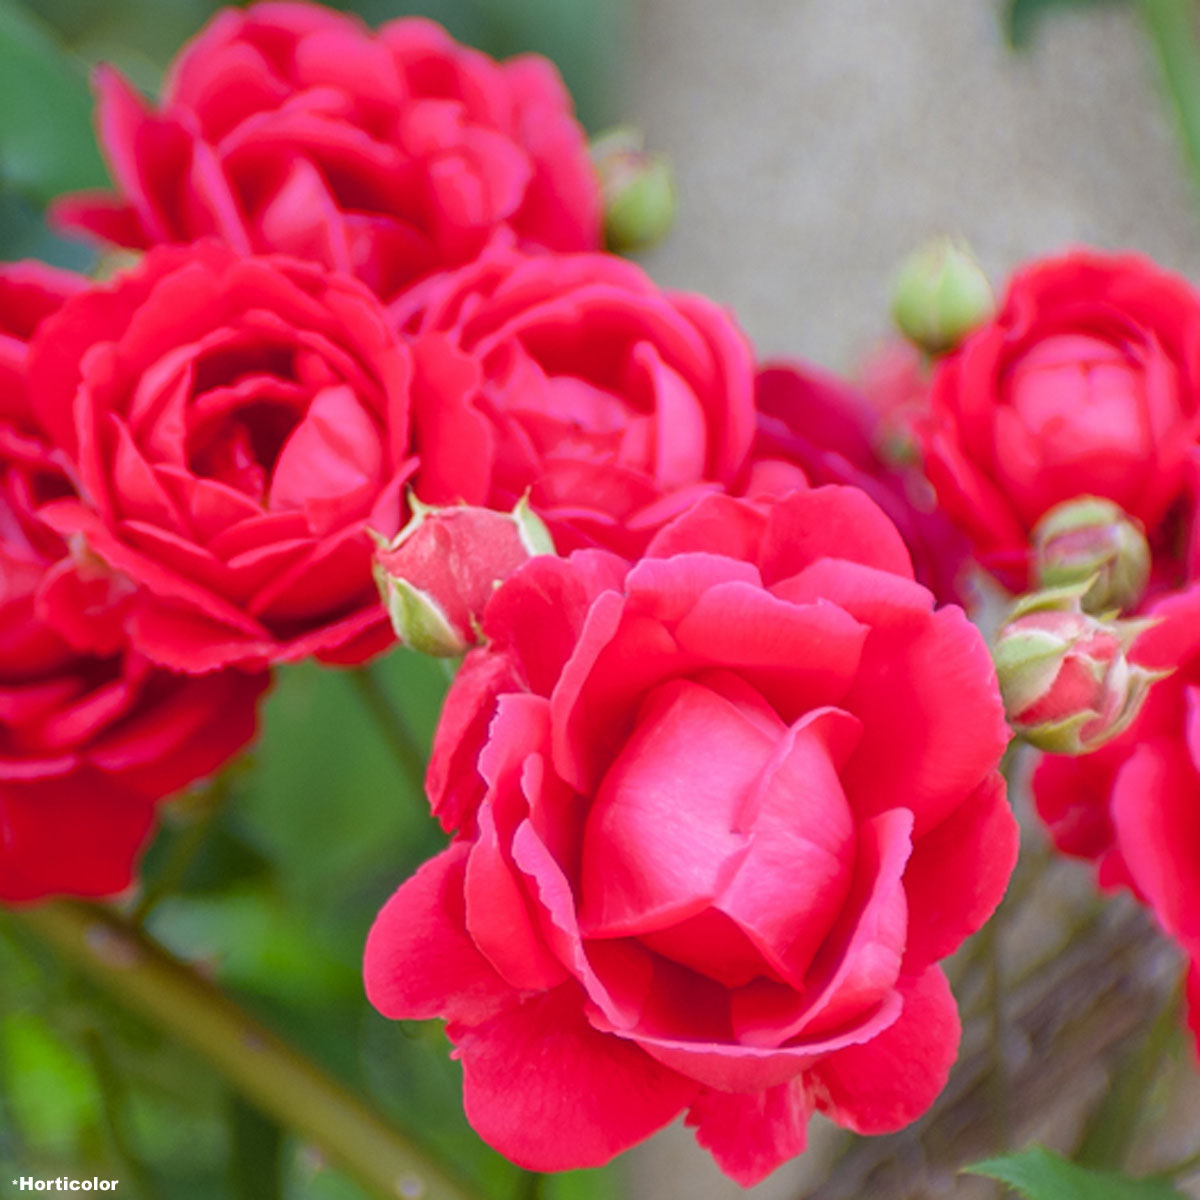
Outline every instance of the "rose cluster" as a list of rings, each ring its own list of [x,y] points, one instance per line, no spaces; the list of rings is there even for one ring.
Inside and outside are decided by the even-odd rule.
[[[1035,778],[1039,806],[1061,847],[1104,859],[1104,878],[1132,884],[1191,953],[1200,955],[1192,686],[1200,686],[1194,509],[1200,419],[1200,301],[1189,285],[1142,260],[1081,252],[1025,267],[991,316],[986,281],[921,294],[973,298],[970,319],[903,310],[943,357],[890,356],[855,385],[799,362],[760,363],[732,316],[704,297],[670,291],[601,246],[605,193],[558,73],[532,55],[498,63],[413,17],[377,29],[313,4],[265,2],[221,13],[175,58],[156,106],[109,68],[98,73],[98,128],[115,189],[57,201],[58,225],[137,254],[107,281],[17,263],[0,274],[0,899],[112,894],[128,885],[160,800],[218,769],[255,736],[255,708],[275,665],[305,659],[358,667],[395,643],[464,659],[437,726],[426,792],[451,841],[387,902],[368,938],[364,976],[371,1001],[391,1018],[442,1017],[463,1066],[466,1113],[485,1140],[537,1171],[600,1164],[682,1113],[725,1172],[749,1185],[803,1149],[812,1112],[869,1135],[898,1130],[929,1109],[957,1053],[960,1021],[940,963],[987,920],[1002,898],[1017,855],[1017,829],[998,764],[1013,732],[1091,757],[1047,756]],[[1029,603],[992,654],[964,611],[981,571],[1013,591],[1054,583],[1069,570],[1053,598]],[[1103,607],[1131,610],[1118,636]]]
[[[1192,959],[1193,1024],[1200,1033],[1200,924],[1200,825],[1197,820],[1200,779],[1193,692],[1200,677],[1197,487],[1200,462],[1200,294],[1190,283],[1135,255],[1105,255],[1083,250],[1029,265],[1014,275],[998,311],[937,365],[922,429],[927,466],[943,510],[969,536],[977,562],[1013,589],[1055,583],[1058,589],[1030,599],[1040,630],[1029,636],[1030,615],[1019,616],[997,647],[1002,677],[1025,709],[1031,740],[1047,749],[1033,773],[1035,804],[1058,850],[1095,862],[1102,887],[1131,887]],[[1113,623],[1105,612],[1123,608],[1134,619]]]

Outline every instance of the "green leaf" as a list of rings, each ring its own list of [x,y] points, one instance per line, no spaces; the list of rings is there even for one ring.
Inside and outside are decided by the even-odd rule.
[[[1129,0],[1006,0],[1001,17],[1005,35],[1011,47],[1015,49],[1027,49],[1032,42],[1036,27],[1043,16],[1057,9],[1108,6],[1118,3],[1127,3]]]
[[[92,131],[92,103],[84,66],[63,52],[50,29],[13,0],[0,0],[0,174],[10,186],[43,203],[61,192],[105,184],[106,174]]]
[[[1120,1174],[1095,1171],[1081,1167],[1042,1147],[1033,1147],[1022,1152],[986,1160],[964,1168],[964,1172],[995,1179],[1018,1191],[1029,1200],[1184,1200],[1183,1196],[1168,1183],[1153,1179],[1134,1179]]]

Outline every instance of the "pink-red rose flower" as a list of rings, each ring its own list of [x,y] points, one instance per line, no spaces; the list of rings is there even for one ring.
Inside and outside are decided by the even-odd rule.
[[[925,433],[926,466],[944,511],[967,533],[981,562],[1014,591],[1026,586],[1029,533],[1050,507],[1084,494],[1112,500],[1145,525],[1161,572],[1178,574],[1184,530],[1179,527],[1194,480],[1194,446],[1200,422],[1200,297],[1188,283],[1138,256],[1079,251],[1062,257],[1036,261],[1014,274],[998,314],[940,363],[933,383],[930,420]]]
[[[898,528],[910,552],[917,580],[930,589],[941,602],[965,602],[968,597],[968,544],[936,506],[929,485],[916,467],[888,458],[885,451],[899,429],[896,411],[885,406],[894,397],[857,390],[833,375],[801,362],[772,362],[759,369],[756,386],[757,434],[748,476],[739,487],[747,495],[780,495],[800,485],[848,484],[861,488],[880,506]],[[910,407],[917,402],[907,393],[905,403]]]
[[[41,326],[32,346],[29,375],[38,418],[71,462],[81,494],[49,505],[43,515],[63,535],[82,535],[89,550],[141,587],[128,618],[131,637],[144,654],[172,669],[198,673],[234,663],[249,667],[316,654],[328,661],[358,662],[391,640],[372,577],[368,525],[390,537],[402,522],[402,490],[417,468],[410,437],[410,363],[376,298],[351,278],[285,258],[245,259],[216,242],[151,251],[136,269],[69,301]]]
[[[611,255],[528,256],[498,246],[467,268],[421,285],[391,307],[396,323],[411,331],[418,375],[443,401],[417,415],[417,434],[422,456],[421,499],[430,490],[448,491],[443,477],[459,471],[464,456],[477,466],[476,493],[458,498],[507,511],[527,492],[532,509],[545,521],[560,552],[594,545],[636,557],[657,528],[705,494],[729,487],[742,469],[753,438],[753,374],[750,347],[729,316],[701,296],[661,291],[639,268]]]
[[[417,277],[471,260],[495,232],[558,252],[599,248],[600,196],[581,129],[557,71],[547,60],[529,54],[501,63],[456,42],[435,23],[415,18],[395,19],[373,33],[354,17],[303,3],[262,3],[223,11],[179,54],[168,71],[160,104],[155,111],[111,68],[97,72],[99,135],[119,193],[72,196],[57,204],[58,223],[131,248],[220,237],[241,254],[283,252],[357,275],[379,294],[391,296]]]
[[[661,531],[635,566],[599,550],[529,560],[497,592],[484,616],[490,644],[469,654],[446,702],[427,785],[436,812],[458,836],[389,900],[368,937],[364,975],[371,1001],[391,1018],[443,1017],[463,1065],[466,1114],[484,1139],[529,1169],[553,1170],[599,1164],[684,1112],[726,1173],[748,1186],[804,1148],[808,1118],[815,1109],[864,1134],[899,1129],[925,1110],[944,1083],[959,1042],[959,1017],[938,963],[984,922],[999,901],[1016,857],[1017,831],[996,766],[1009,737],[986,644],[958,608],[940,609],[916,582],[896,529],[860,490],[832,487],[798,492],[773,505],[713,495]]]
[[[252,740],[256,729],[256,706],[269,677],[230,670],[193,678],[157,669],[143,656],[112,641],[127,594],[112,586],[101,570],[72,561],[62,541],[34,515],[43,488],[60,495],[67,485],[51,467],[19,458],[30,446],[0,427],[0,902],[30,901],[52,894],[105,895],[129,885],[137,856],[150,834],[156,802],[214,771]],[[48,622],[44,603],[51,590],[72,603],[66,627]],[[80,638],[96,641],[96,649],[79,648]]]
[[[128,886],[136,857],[149,834],[156,801],[214,770],[254,737],[256,704],[268,677],[225,671],[197,680],[160,671],[124,644],[123,622],[131,589],[84,554],[74,556],[36,514],[41,504],[73,494],[50,448],[35,433],[37,423],[27,377],[29,339],[62,302],[85,289],[86,280],[33,262],[0,266],[0,902],[25,902],[52,894],[105,895]],[[62,620],[47,619],[53,608]]]

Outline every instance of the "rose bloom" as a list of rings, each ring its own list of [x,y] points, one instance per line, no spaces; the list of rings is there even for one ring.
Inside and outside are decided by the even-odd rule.
[[[181,51],[168,70],[158,111],[152,110],[115,70],[97,72],[98,131],[119,192],[70,196],[56,205],[57,224],[130,248],[217,236],[241,253],[283,252],[356,275],[387,297],[424,274],[471,260],[497,230],[526,244],[562,251],[599,248],[600,189],[567,93],[552,63],[531,54],[500,63],[457,43],[435,23],[412,17],[389,22],[373,33],[354,17],[302,3],[259,3],[242,10],[225,9]]]
[[[475,263],[451,275],[427,281],[391,306],[396,324],[412,334],[418,379],[443,402],[417,414],[417,436],[421,447],[423,491],[448,491],[442,478],[472,461],[488,506],[508,512],[524,494],[546,524],[559,551],[597,545],[632,557],[641,552],[656,529],[706,493],[730,487],[744,466],[753,436],[753,372],[750,346],[729,316],[701,296],[661,291],[637,266],[610,255],[531,256],[497,246]]]
[[[123,624],[131,588],[84,553],[74,554],[36,515],[41,505],[73,492],[46,444],[27,432],[34,424],[25,378],[27,340],[45,318],[86,281],[27,262],[0,267],[0,579],[0,902],[30,901],[50,894],[107,895],[128,886],[137,855],[149,835],[156,802],[216,769],[254,737],[256,703],[268,684],[267,676],[224,670],[197,680],[159,670],[125,644]]]
[[[833,487],[798,492],[774,504],[710,496],[660,532],[636,566],[597,550],[530,560],[497,591],[483,619],[490,644],[468,656],[445,704],[427,784],[432,804],[456,838],[389,900],[368,937],[364,972],[370,1000],[390,1018],[443,1017],[463,1065],[466,1115],[486,1141],[531,1170],[599,1165],[683,1112],[724,1171],[748,1186],[803,1149],[814,1109],[863,1134],[897,1130],[924,1112],[944,1083],[959,1042],[958,1014],[938,963],[984,922],[1000,899],[1016,857],[1017,831],[996,766],[1008,739],[990,656],[980,635],[957,608],[934,609],[893,526],[860,490]]]
[[[926,466],[945,512],[968,534],[982,563],[1006,585],[1020,591],[1026,583],[1029,534],[1041,516],[1056,504],[1084,494],[1111,499],[1145,525],[1161,572],[1178,574],[1182,517],[1194,476],[1193,450],[1200,417],[1200,300],[1190,284],[1138,256],[1081,251],[1032,263],[1014,275],[998,313],[939,364],[933,383],[930,420],[925,433]]]
[[[899,380],[873,378],[871,390],[860,390],[813,365],[793,360],[765,363],[758,373],[756,384],[757,434],[748,474],[739,489],[749,495],[779,495],[803,484],[848,484],[861,488],[882,508],[900,532],[911,555],[917,580],[930,589],[941,602],[966,602],[969,597],[966,569],[970,550],[964,538],[937,507],[928,482],[913,463],[896,461],[887,455],[890,443],[897,443],[910,418],[900,417]],[[913,394],[915,380],[910,372],[905,382],[903,405],[908,414],[921,404]]]
[[[71,300],[39,329],[31,351],[30,375],[37,416],[71,461],[82,495],[48,505],[43,515],[62,535],[82,535],[91,551],[141,587],[129,617],[131,636],[146,655],[170,668],[197,673],[234,663],[251,667],[315,654],[328,661],[356,663],[390,642],[372,576],[368,525],[389,536],[402,524],[402,492],[418,467],[410,445],[410,362],[374,297],[357,282],[290,259],[245,259],[217,243],[152,250],[136,269]]]

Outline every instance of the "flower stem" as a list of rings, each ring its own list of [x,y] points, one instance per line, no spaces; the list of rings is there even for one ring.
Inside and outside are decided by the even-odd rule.
[[[1155,56],[1168,102],[1173,112],[1195,197],[1200,202],[1200,47],[1197,42],[1196,11],[1194,0],[1138,0],[1137,6]]]
[[[376,673],[366,666],[346,672],[364,707],[372,718],[381,737],[409,788],[415,796],[420,797],[424,791],[425,755],[413,735],[405,719]]]
[[[1171,1043],[1178,1031],[1182,986],[1175,986],[1167,993],[1162,1005],[1140,1040],[1116,1067],[1102,1101],[1089,1119],[1073,1158],[1083,1166],[1112,1170],[1121,1168],[1140,1128],[1147,1093],[1163,1066]]]
[[[198,1052],[252,1104],[317,1146],[379,1200],[472,1200],[472,1190],[456,1180],[380,1116],[243,1011],[233,1001],[111,909],[75,901],[58,901],[13,911],[12,916],[127,1007]]]

